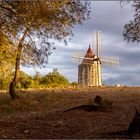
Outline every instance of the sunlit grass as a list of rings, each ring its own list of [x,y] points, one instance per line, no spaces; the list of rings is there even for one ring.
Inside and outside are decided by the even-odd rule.
[[[82,88],[76,87],[78,88],[60,89],[52,89],[32,90],[25,90],[17,91],[19,98],[20,99],[12,100],[7,92],[3,91],[0,92],[0,116],[3,116],[13,114],[29,112],[46,112],[54,110],[61,109],[62,111],[71,107],[72,107],[83,104],[89,104],[93,103],[95,95],[100,95],[103,99],[104,103],[112,106],[112,102],[116,102],[116,98],[117,99],[123,100],[123,97],[125,97],[128,95],[128,100],[130,100],[129,98],[135,98],[137,97],[132,95],[138,95],[139,92],[140,94],[140,88],[132,88],[124,87],[118,88],[112,87],[108,87],[96,88],[98,87],[92,88]]]
[[[46,90],[36,90],[30,91],[26,90],[24,91],[18,91],[19,99],[13,100],[12,100],[8,94],[9,93],[0,93],[0,115],[5,115],[17,113],[32,112],[36,112],[41,111],[45,112],[55,108],[63,106],[69,102],[70,97],[75,96],[71,94],[67,94],[66,92],[62,91],[62,92],[58,90],[59,91],[50,90],[52,91]]]

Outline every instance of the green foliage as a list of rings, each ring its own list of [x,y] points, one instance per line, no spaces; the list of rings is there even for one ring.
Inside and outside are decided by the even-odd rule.
[[[12,62],[15,62],[11,60],[13,60],[10,56],[10,54],[8,57],[9,52],[8,54],[8,50],[5,50],[6,48],[1,47],[0,56],[0,89],[7,89],[8,85],[9,85],[11,80],[12,80],[13,76],[12,72],[14,67],[14,63]]]
[[[19,74],[20,79],[19,77],[16,87],[16,89],[27,89],[31,88],[34,89],[41,88],[45,88],[54,87],[52,88],[59,87],[66,87],[70,85],[68,80],[62,75],[56,70],[58,69],[54,69],[53,72],[48,73],[47,75],[43,76],[38,72],[32,77],[25,73],[26,72],[20,71]],[[0,89],[8,89],[9,84],[11,80],[13,77],[13,72],[9,72],[11,73],[6,73],[8,74],[0,77]]]
[[[7,90],[9,86],[10,82],[12,78],[12,75],[8,74],[10,75],[2,76],[0,78],[0,89],[5,90]]]
[[[78,83],[74,81],[75,82],[73,82],[70,84],[74,87],[78,85]]]
[[[32,79],[33,78],[24,72],[22,71],[21,70],[19,74],[20,78],[19,77],[18,82],[16,86],[16,88],[21,89],[26,89],[30,87]]]
[[[18,75],[20,68],[20,64],[31,66],[36,65],[42,66],[43,64],[47,64],[48,60],[48,56],[50,55],[52,51],[55,47],[53,41],[56,40],[63,40],[66,44],[68,37],[72,35],[72,29],[75,24],[80,24],[88,17],[89,13],[89,7],[88,2],[82,2],[79,0],[72,0],[74,1],[68,0],[61,1],[43,0],[34,0],[30,1],[26,0],[12,0],[8,1],[6,0],[2,0],[0,3],[0,12],[1,10],[0,17],[0,42],[5,36],[7,41],[12,42],[16,46],[15,71],[14,78],[10,84],[9,91],[11,98],[15,99],[17,97],[15,90],[14,90],[18,80]],[[27,89],[29,82],[23,84]],[[21,87],[20,83],[17,87]]]
[[[48,74],[42,78],[41,84],[46,85],[50,87],[55,87],[64,86],[68,86],[69,83],[67,79],[63,76],[55,69],[54,68],[53,72],[52,72]]]
[[[1,10],[0,19],[0,37],[1,41],[4,36],[18,48],[19,46],[16,44],[20,44],[21,53],[20,56],[20,62],[25,65],[25,64],[29,66],[32,65],[37,65],[46,64],[48,59],[48,55],[50,55],[52,50],[54,49],[54,46],[52,40],[56,39],[57,40],[63,40],[65,43],[68,38],[68,36],[72,35],[72,29],[75,24],[80,24],[88,17],[89,11],[89,6],[88,2],[82,2],[79,0],[61,0],[63,1],[57,0],[54,1],[50,0],[14,0],[6,1],[8,0],[3,0],[1,1],[0,2],[0,12]],[[26,32],[23,41],[22,38],[25,32]],[[22,43],[21,42],[22,39]]]
[[[1,43],[0,44],[0,89],[7,89],[9,84],[13,77],[13,72],[15,60],[15,47],[12,46],[12,44],[6,42],[3,36],[3,39]]]

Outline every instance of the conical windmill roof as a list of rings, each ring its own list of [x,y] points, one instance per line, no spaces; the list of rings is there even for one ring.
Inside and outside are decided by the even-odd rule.
[[[85,58],[84,60],[83,58],[82,64],[87,63],[92,63],[92,60],[85,59],[88,58],[94,58],[95,56],[95,55],[91,47],[90,48],[90,44],[89,47],[86,53]]]
[[[90,48],[90,44],[89,47],[86,53],[85,57],[88,58],[94,58],[95,55],[91,47]]]

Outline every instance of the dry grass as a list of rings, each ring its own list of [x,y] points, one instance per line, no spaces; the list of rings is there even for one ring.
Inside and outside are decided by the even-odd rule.
[[[138,94],[136,93],[140,93],[140,88],[136,87],[130,88],[132,87],[118,87],[120,88],[114,87],[104,87],[100,88],[94,87],[96,88],[79,88],[59,89],[54,89],[34,90],[26,90],[18,91],[18,93],[20,97],[19,99],[14,101],[9,97],[8,93],[3,92],[5,91],[0,92],[0,114],[1,116],[6,115],[18,113],[28,112],[32,112],[36,111],[37,112],[48,111],[59,108],[64,109],[68,107],[73,107],[73,106],[82,104],[87,103],[91,104],[94,102],[94,98],[97,94],[103,97],[105,103],[111,105],[118,100],[123,102],[123,97],[125,97],[125,102],[126,100],[126,95],[130,103],[131,102],[136,102]]]
[[[49,139],[54,138],[59,139],[76,138],[74,139],[93,138],[128,138],[124,136],[111,136],[107,135],[108,132],[112,132],[122,130],[126,130],[130,121],[131,121],[134,115],[135,111],[135,106],[140,113],[140,87],[103,87],[101,88],[84,88],[54,89],[34,90],[30,90],[18,91],[19,96],[20,94],[20,99],[12,101],[7,93],[0,93],[0,113],[1,117],[0,122],[1,123],[0,130],[0,138],[16,138],[21,139],[30,138],[28,139],[36,138],[40,139],[42,138]],[[85,104],[91,104],[94,102],[94,98],[98,95],[103,98],[103,103],[108,106],[107,112],[86,112],[83,110],[74,110],[64,113],[64,111],[70,108]],[[22,130],[27,130],[26,133]]]
[[[19,91],[18,93],[20,98],[16,100],[12,100],[7,93],[1,93],[0,96],[0,115],[8,115],[17,113],[32,112],[36,111],[37,112],[49,111],[51,109],[59,107],[67,103],[68,101],[68,97],[69,99],[71,95],[69,94],[62,93],[51,91],[52,92],[45,91],[41,90],[43,91]]]

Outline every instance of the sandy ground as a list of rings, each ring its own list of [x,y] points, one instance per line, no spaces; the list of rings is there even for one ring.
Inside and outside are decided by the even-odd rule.
[[[68,103],[64,106],[59,107],[59,105],[51,110],[42,112],[34,112],[22,113],[1,117],[0,122],[0,138],[5,138],[5,139],[9,138],[20,139],[98,139],[96,138],[105,139],[111,139],[109,138],[116,139],[123,138],[127,139],[129,137],[126,135],[111,135],[112,132],[127,130],[129,124],[133,118],[135,113],[135,107],[140,111],[140,88],[117,88],[113,89],[112,87],[108,89],[89,89],[82,91],[82,90],[76,93],[69,91],[66,93],[73,94],[72,98],[70,98]],[[113,104],[107,107],[106,111],[96,111],[88,112],[82,109],[77,109],[66,112],[64,112],[66,109],[88,103],[92,101],[96,95],[100,95],[103,99],[103,100],[112,102]]]

